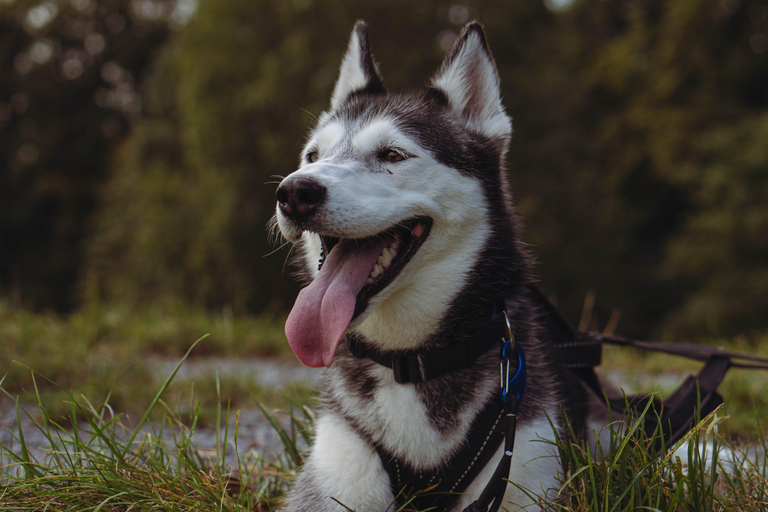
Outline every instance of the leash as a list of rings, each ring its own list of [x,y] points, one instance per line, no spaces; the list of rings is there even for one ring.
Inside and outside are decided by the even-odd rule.
[[[513,454],[515,437],[517,412],[525,391],[527,369],[524,352],[521,347],[517,346],[506,310],[502,313],[506,324],[507,334],[502,351],[502,360],[500,364],[500,380],[501,400],[506,406],[505,410],[507,423],[503,456],[488,483],[477,500],[465,508],[463,512],[496,512],[501,506],[508,482]],[[510,379],[510,372],[511,358],[516,356],[518,362],[516,370]]]

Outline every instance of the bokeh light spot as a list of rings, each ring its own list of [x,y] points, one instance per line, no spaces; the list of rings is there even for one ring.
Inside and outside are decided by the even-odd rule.
[[[768,37],[764,34],[755,34],[750,37],[750,46],[752,50],[755,54],[762,54],[768,51]]]

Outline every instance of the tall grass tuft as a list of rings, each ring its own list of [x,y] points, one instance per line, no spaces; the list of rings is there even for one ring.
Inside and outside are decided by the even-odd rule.
[[[649,435],[643,427],[647,417],[655,423],[657,419],[649,401],[647,407],[635,417],[613,421],[600,432],[590,432],[593,445],[576,435],[569,422],[556,437],[555,444],[563,466],[562,487],[539,502],[545,510],[611,512],[643,510],[658,511],[768,511],[768,459],[766,455],[766,441],[762,435],[757,436],[753,444],[741,447],[728,443],[718,432],[727,422],[723,406],[702,420],[675,445],[666,449],[659,429]],[[762,431],[757,421],[756,432]]]
[[[161,510],[202,511],[238,510],[259,511],[275,509],[301,462],[300,453],[312,435],[312,412],[303,406],[301,415],[290,414],[287,428],[270,410],[262,409],[276,429],[280,429],[285,452],[293,455],[269,461],[252,452],[241,453],[237,445],[239,422],[231,425],[219,400],[218,440],[215,455],[198,450],[194,442],[199,410],[198,405],[186,423],[163,401],[162,396],[191,350],[193,345],[167,378],[137,424],[129,427],[107,402],[95,406],[85,397],[66,392],[70,409],[69,417],[62,421],[49,414],[35,387],[30,396],[33,411],[21,407],[16,396],[17,429],[10,444],[0,444],[0,510]],[[22,425],[23,415],[44,438],[47,446],[41,455],[38,446],[29,446]],[[167,410],[163,421],[148,428],[148,419],[156,407]],[[41,376],[30,369],[35,384]]]

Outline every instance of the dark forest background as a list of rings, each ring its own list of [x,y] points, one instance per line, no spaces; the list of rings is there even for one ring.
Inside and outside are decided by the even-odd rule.
[[[139,309],[174,300],[214,308],[230,305],[237,314],[281,313],[288,310],[297,289],[284,265],[288,248],[273,252],[264,228],[274,208],[274,176],[292,172],[306,131],[326,107],[353,21],[367,19],[374,51],[390,89],[415,89],[427,81],[463,24],[473,18],[483,22],[501,74],[505,102],[516,130],[509,154],[509,172],[543,287],[576,324],[586,303],[595,328],[617,325],[620,333],[633,336],[686,337],[749,335],[768,332],[768,0],[652,0],[498,1],[390,0],[383,2],[288,0],[0,0],[0,298],[26,308],[72,312],[95,302],[122,303]]]

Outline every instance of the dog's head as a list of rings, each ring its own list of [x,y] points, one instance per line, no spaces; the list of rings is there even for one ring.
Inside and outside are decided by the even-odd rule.
[[[300,360],[310,366],[330,366],[342,335],[351,328],[387,350],[415,348],[442,318],[451,302],[469,280],[477,258],[490,237],[494,202],[501,203],[501,166],[511,133],[511,123],[502,106],[497,72],[480,24],[469,23],[429,85],[420,93],[408,95],[389,94],[372,58],[365,23],[356,23],[331,100],[330,110],[321,116],[302,153],[299,169],[283,180],[277,191],[277,222],[285,239],[302,243],[304,259],[313,282],[300,293],[286,325],[287,338]]]

